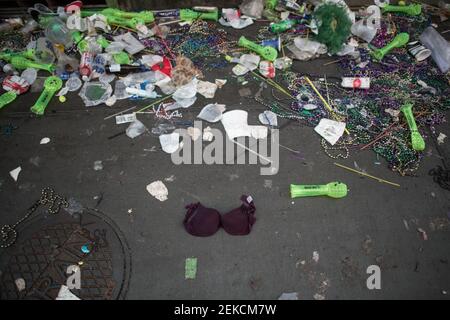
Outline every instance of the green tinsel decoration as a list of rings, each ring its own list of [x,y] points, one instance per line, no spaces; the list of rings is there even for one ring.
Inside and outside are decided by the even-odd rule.
[[[348,15],[346,10],[343,6],[333,3],[327,3],[322,5],[321,5],[314,11],[313,16],[317,23],[318,27],[318,33],[315,38],[318,42],[325,44],[328,48],[328,51],[333,54],[341,50],[342,46],[350,35],[352,23]]]

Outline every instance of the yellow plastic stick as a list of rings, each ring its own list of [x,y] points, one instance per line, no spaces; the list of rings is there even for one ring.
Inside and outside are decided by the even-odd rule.
[[[400,187],[400,185],[396,183],[391,182],[377,177],[371,175],[348,167],[337,163],[334,163],[334,165],[359,174],[376,180],[380,182],[392,185],[398,187]]]
[[[305,76],[305,79],[315,92],[328,110],[336,117],[336,116],[333,110],[326,100],[323,97],[312,82],[309,78]],[[346,127],[344,130],[347,134],[349,134],[349,132]]]

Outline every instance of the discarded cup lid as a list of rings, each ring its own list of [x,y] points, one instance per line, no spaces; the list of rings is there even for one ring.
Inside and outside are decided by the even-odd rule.
[[[35,81],[37,77],[37,70],[33,68],[28,68],[24,70],[21,75],[21,78],[25,79],[31,86]]]
[[[77,77],[70,77],[67,81],[65,85],[68,89],[68,91],[77,91],[82,85],[82,81]]]

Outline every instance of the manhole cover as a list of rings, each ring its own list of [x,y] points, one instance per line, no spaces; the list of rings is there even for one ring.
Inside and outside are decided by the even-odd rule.
[[[101,212],[87,209],[80,216],[74,217],[61,210],[59,214],[53,215],[47,214],[43,208],[35,212],[35,217],[18,229],[19,235],[16,243],[8,249],[0,249],[0,299],[55,299],[62,285],[66,285],[71,274],[67,272],[67,268],[72,265],[80,265],[80,289],[71,289],[71,292],[81,299],[86,300],[124,299],[128,289],[131,272],[131,253],[125,238],[114,222]],[[16,280],[21,278],[25,280],[25,288],[19,292]],[[82,251],[83,245],[86,250]]]

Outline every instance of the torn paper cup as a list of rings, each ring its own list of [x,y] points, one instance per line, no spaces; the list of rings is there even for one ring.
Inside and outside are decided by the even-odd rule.
[[[253,54],[243,54],[239,59],[239,64],[245,67],[251,71],[252,71],[258,68],[259,64],[261,59],[259,55]]]
[[[181,145],[179,141],[180,137],[179,133],[175,132],[174,132],[170,134],[163,134],[159,136],[160,143],[162,148],[164,152],[171,154],[178,150],[178,148],[182,146]]]
[[[227,80],[225,79],[215,79],[215,83],[218,87],[219,89],[223,87],[227,82]]]
[[[205,106],[197,116],[197,118],[213,123],[220,121],[223,115],[223,113],[226,109],[226,107],[224,104],[220,104],[214,103],[216,104],[209,104]]]
[[[155,181],[150,184],[146,186],[147,191],[154,197],[160,201],[164,201],[168,199],[168,190],[167,188],[162,181],[158,180],[159,181]]]
[[[223,114],[221,121],[229,138],[229,139],[233,139],[237,137],[246,136],[251,136],[251,128],[247,125],[248,112],[241,110],[233,110]]]
[[[197,86],[198,80],[195,79],[193,80],[187,84],[180,87],[174,92],[172,98],[177,101],[180,99],[188,99],[192,98],[196,95],[197,91]]]
[[[128,137],[133,139],[144,133],[147,129],[145,125],[140,121],[136,119],[136,120],[132,122],[126,130],[126,134]]]
[[[338,122],[333,120],[322,118],[319,123],[314,129],[314,130],[332,145],[334,145],[339,139],[343,134],[345,129],[346,124],[342,122]]]
[[[197,86],[197,92],[202,95],[206,98],[213,98],[218,87],[215,83],[212,83],[207,81],[203,81],[199,80]]]

